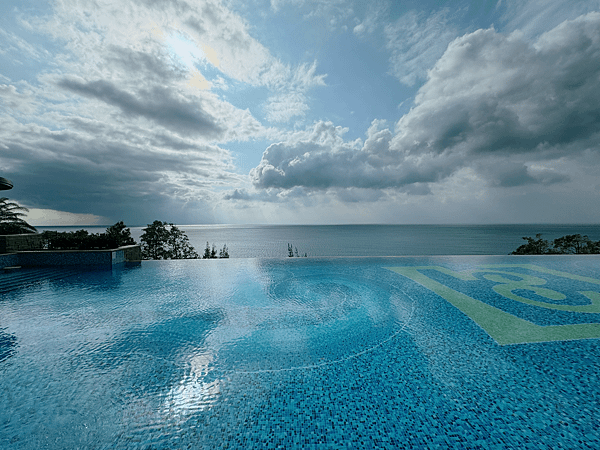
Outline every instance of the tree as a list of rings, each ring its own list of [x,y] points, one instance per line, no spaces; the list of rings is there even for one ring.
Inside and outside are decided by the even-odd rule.
[[[187,236],[173,224],[156,220],[146,228],[143,229],[143,233],[140,239],[142,243],[142,257],[145,259],[197,259],[198,255],[190,244]]]
[[[579,233],[574,235],[568,235],[555,239],[553,243],[557,253],[566,254],[576,254],[593,253],[594,242],[593,242],[586,236],[582,237]]]
[[[225,244],[221,250],[220,250],[219,254],[219,258],[229,258],[229,255],[228,250],[226,245]]]
[[[189,239],[186,234],[171,223],[170,226],[171,227],[168,239],[168,243],[170,247],[171,254],[170,259],[196,259],[199,257],[194,248],[189,243]]]
[[[288,257],[298,257],[301,255],[299,255],[297,247],[295,247],[288,243]],[[307,257],[307,255],[305,252],[304,257]]]
[[[203,256],[202,258],[205,259],[210,259],[211,257],[211,251],[210,246],[208,241],[207,241]]]
[[[28,209],[20,206],[14,202],[10,202],[8,198],[2,197],[0,200],[0,235],[11,234],[18,234],[33,233],[37,232],[36,228],[29,224],[21,218],[26,216],[25,212],[28,212]]]
[[[510,254],[516,255],[539,254],[544,254],[548,253],[549,249],[549,245],[548,241],[541,238],[542,234],[537,233],[535,239],[530,237],[523,237],[522,239],[526,240],[528,244],[524,244],[520,246],[514,251]]]
[[[106,229],[106,234],[110,240],[114,240],[117,247],[125,246],[130,245],[135,245],[136,243],[131,236],[130,229],[126,227],[123,221],[120,221]]]
[[[83,229],[71,232],[44,231],[41,235],[43,248],[51,250],[68,249],[79,250],[102,249],[113,249],[121,246],[130,245],[135,245],[136,243],[131,236],[129,228],[121,221],[112,226],[107,228],[105,233],[91,234],[87,231]]]
[[[208,240],[202,257],[204,259],[216,259],[217,257],[217,250],[215,244],[213,244],[211,249]],[[229,255],[228,250],[226,244],[225,244],[218,254],[218,258],[229,258]]]
[[[541,239],[541,234],[536,234],[536,238],[527,237],[523,237],[527,244],[522,245],[510,254],[516,255],[539,254],[600,254],[600,241],[591,241],[588,236],[582,236],[579,234],[571,235],[567,235],[560,238],[554,239],[552,247],[546,240]]]

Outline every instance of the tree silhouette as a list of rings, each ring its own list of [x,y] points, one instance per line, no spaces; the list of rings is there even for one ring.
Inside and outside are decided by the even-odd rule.
[[[588,236],[581,236],[580,234],[568,235],[553,240],[553,246],[550,245],[548,241],[541,238],[542,234],[536,234],[536,238],[524,237],[522,238],[528,242],[520,246],[510,254],[515,255],[546,254],[600,254],[600,241],[591,241]]]
[[[574,235],[568,235],[555,239],[553,243],[555,249],[558,253],[571,254],[583,254],[598,253],[600,249],[600,242],[591,241],[588,236],[581,236],[581,234],[576,234]]]
[[[229,258],[228,247],[227,249],[226,243],[220,251],[219,254],[219,258]]]
[[[122,220],[106,229],[106,234],[108,238],[115,241],[117,247],[125,246],[130,245],[135,245],[136,243],[131,236],[129,227],[128,229]]]
[[[174,224],[156,220],[146,228],[143,229],[144,233],[140,237],[142,244],[142,255],[143,259],[197,259],[198,255],[193,247],[189,244],[189,240],[185,233],[177,228]]]
[[[27,208],[21,206],[14,202],[10,202],[8,198],[2,197],[0,200],[0,235],[13,234],[35,233],[37,229],[21,218],[26,216],[25,212],[29,212]]]
[[[520,246],[514,251],[511,253],[514,255],[539,254],[547,254],[550,247],[548,241],[541,238],[542,234],[537,233],[535,238],[527,237],[521,238],[527,241],[527,243]]]

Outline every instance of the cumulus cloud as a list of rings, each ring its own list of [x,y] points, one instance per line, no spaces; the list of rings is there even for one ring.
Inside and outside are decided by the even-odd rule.
[[[343,137],[347,129],[335,126],[330,122],[318,122],[303,135],[295,135],[290,140],[270,145],[264,153],[259,165],[249,173],[255,187],[289,189],[300,187],[316,190],[323,190],[334,188],[382,189],[435,181],[452,172],[451,157],[418,157],[408,156],[401,158],[398,151],[390,148],[392,133],[387,129],[380,130],[381,122],[375,120],[367,132],[367,138],[363,144],[360,140],[348,142]]]
[[[600,13],[592,13],[561,25],[542,36],[532,45],[520,38],[518,34],[503,36],[492,29],[480,30],[457,39],[450,44],[446,52],[431,71],[428,80],[416,96],[414,108],[398,122],[394,146],[411,152],[426,151],[438,153],[450,151],[476,153],[534,154],[554,149],[559,150],[561,145],[577,141],[583,142],[597,133],[600,116],[600,93],[598,89],[600,70],[600,35],[596,32],[600,24]]]
[[[589,149],[597,149],[600,139],[600,26],[600,13],[592,13],[562,24],[530,43],[519,34],[503,35],[493,29],[479,30],[454,40],[429,73],[427,81],[418,92],[413,109],[399,120],[393,132],[374,121],[363,144],[343,140],[343,130],[330,123],[319,122],[304,136],[299,135],[268,147],[259,165],[250,172],[254,187],[288,189],[299,186],[313,190],[358,188],[367,189],[395,188],[405,192],[427,192],[427,186],[452,176],[463,168],[472,167],[485,177],[489,185],[508,188],[527,184],[549,185],[569,181],[568,174],[536,167],[533,163],[551,162],[566,154],[576,157]],[[509,158],[510,164],[501,164]]]

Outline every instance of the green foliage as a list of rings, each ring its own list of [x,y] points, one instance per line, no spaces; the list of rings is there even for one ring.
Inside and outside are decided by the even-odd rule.
[[[198,255],[193,246],[190,245],[187,235],[173,224],[156,220],[143,229],[143,233],[140,238],[141,242],[142,256],[143,259],[197,259]]]
[[[541,238],[542,235],[538,233],[535,239],[530,237],[523,237],[522,239],[526,240],[527,244],[519,246],[516,250],[511,253],[514,255],[544,254],[547,253],[549,249],[549,245],[548,241]]]
[[[90,234],[84,229],[71,232],[45,231],[41,234],[43,248],[51,250],[83,250],[106,249],[112,249],[127,245],[135,245],[136,243],[131,237],[129,227],[128,229],[122,221],[108,228],[105,233]]]
[[[527,244],[522,245],[510,254],[517,255],[544,254],[600,254],[600,241],[592,241],[586,236],[581,236],[580,234],[568,235],[555,239],[551,246],[548,241],[541,238],[541,234],[536,234],[536,238],[527,237],[523,237]]]
[[[288,243],[288,257],[299,257],[298,251],[297,247],[293,247],[292,245]],[[304,257],[307,257],[307,255],[305,252]]]
[[[0,235],[35,233],[37,229],[21,218],[26,216],[25,212],[28,212],[28,209],[20,206],[14,202],[10,202],[8,198],[2,197],[0,200]]]
[[[220,250],[219,254],[219,258],[229,258],[228,248],[225,244],[221,250]]]
[[[213,244],[211,249],[208,240],[202,257],[204,259],[216,259],[217,257],[217,251],[215,245]],[[229,258],[229,255],[228,250],[226,245],[224,245],[224,247],[219,251],[219,255],[218,258]]]
[[[595,242],[590,240],[587,236],[581,236],[579,233],[574,235],[568,235],[554,240],[554,248],[558,253],[567,254],[594,254],[600,253],[600,241]]]
[[[136,243],[131,236],[130,229],[126,227],[123,221],[120,221],[106,229],[106,235],[110,238],[116,241],[118,247],[130,245],[135,245]]]

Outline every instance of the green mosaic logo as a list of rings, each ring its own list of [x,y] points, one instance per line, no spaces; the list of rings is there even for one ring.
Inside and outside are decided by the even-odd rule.
[[[427,276],[421,272],[434,270],[466,282],[479,281],[474,274],[479,273],[487,280],[497,283],[492,288],[496,293],[506,298],[538,307],[576,313],[600,313],[600,292],[592,291],[577,291],[589,300],[589,304],[581,305],[566,305],[535,300],[518,295],[522,291],[530,291],[542,298],[554,301],[561,301],[567,299],[563,293],[543,287],[547,280],[536,276],[509,270],[513,268],[520,268],[532,272],[600,285],[600,280],[581,276],[529,264],[503,264],[501,265],[483,265],[476,269],[464,271],[455,271],[439,266],[401,267],[389,267],[387,268],[418,283],[440,296],[457,308],[482,328],[500,345],[569,340],[600,338],[600,323],[594,323],[543,326],[532,323],[451,288]]]

